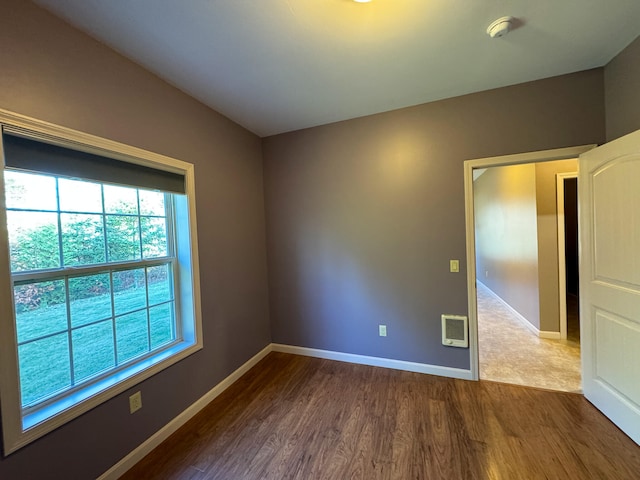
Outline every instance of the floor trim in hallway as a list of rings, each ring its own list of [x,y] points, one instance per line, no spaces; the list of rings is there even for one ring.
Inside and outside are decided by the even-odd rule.
[[[478,283],[477,291],[480,379],[569,392],[581,392],[580,343],[572,339],[564,340],[551,340],[538,337],[519,320],[513,314],[484,284]]]

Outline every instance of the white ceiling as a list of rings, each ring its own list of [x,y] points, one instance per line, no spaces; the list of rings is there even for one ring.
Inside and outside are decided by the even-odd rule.
[[[375,0],[365,4],[347,0],[34,0],[41,5],[211,107],[259,135],[266,136],[531,80],[603,66],[640,34],[640,0]],[[521,25],[504,38],[492,39],[484,31],[492,21],[507,14],[518,18]]]

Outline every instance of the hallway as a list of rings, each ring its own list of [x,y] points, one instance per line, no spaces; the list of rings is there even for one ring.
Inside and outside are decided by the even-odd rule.
[[[568,340],[554,340],[539,338],[528,328],[488,289],[478,282],[477,293],[480,379],[571,392],[581,392],[581,378],[579,332],[577,325],[577,300],[569,298],[567,307],[576,313],[569,312]]]

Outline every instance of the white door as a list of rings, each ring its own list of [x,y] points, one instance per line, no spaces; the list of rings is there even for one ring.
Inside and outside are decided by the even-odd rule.
[[[583,390],[586,397],[590,401],[635,441],[640,445],[640,130],[580,155],[579,168],[580,256],[580,306]]]

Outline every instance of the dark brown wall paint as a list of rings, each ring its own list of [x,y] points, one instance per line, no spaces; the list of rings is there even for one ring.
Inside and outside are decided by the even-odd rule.
[[[144,408],[133,416],[128,413],[127,391],[54,432],[0,461],[0,479],[90,479],[99,476],[270,342],[267,289],[261,146],[260,139],[87,36],[29,2],[4,0],[0,24],[0,107],[9,110],[195,163],[203,323],[205,346],[203,350],[136,387],[143,392]]]
[[[442,313],[467,314],[463,161],[469,159],[602,142],[605,136],[602,68],[456,98],[267,138],[263,142],[272,337],[275,342],[466,369],[470,367],[468,350],[441,346],[440,317]],[[461,259],[461,273],[449,273],[449,259]],[[378,337],[377,324],[388,324],[388,338]]]
[[[640,129],[640,36],[634,41],[628,46],[605,67],[605,91],[606,113],[606,132],[607,142],[624,135]]]

